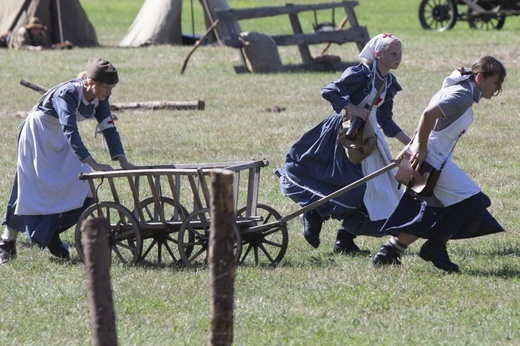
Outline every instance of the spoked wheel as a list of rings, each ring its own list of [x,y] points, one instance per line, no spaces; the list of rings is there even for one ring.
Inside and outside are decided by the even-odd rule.
[[[457,10],[456,0],[421,0],[419,7],[419,18],[421,26],[425,29],[430,30],[445,31],[453,28],[457,20],[458,15]]]
[[[502,29],[506,19],[506,15],[499,13],[495,11],[491,14],[480,14],[468,7],[467,15],[469,27],[473,29],[486,30],[498,30]],[[493,10],[495,6],[492,3],[482,2],[478,4],[485,10]]]
[[[186,218],[181,226],[178,236],[178,245],[181,258],[184,265],[191,268],[196,268],[204,266],[208,264],[208,254],[210,235],[210,228],[211,224],[209,208],[205,208],[194,211]],[[234,227],[234,248],[235,260],[239,260],[242,247],[242,242],[240,233],[237,227]]]
[[[161,196],[159,199],[159,205],[157,205],[152,197],[146,199],[140,202],[140,207],[143,213],[144,219],[140,221],[145,224],[162,224],[161,229],[153,230],[142,230],[143,242],[143,252],[142,257],[143,261],[149,255],[157,258],[157,263],[160,264],[167,262],[172,261],[172,264],[177,264],[180,260],[180,256],[178,249],[177,232],[179,231],[182,220],[181,215],[182,212],[185,218],[188,214],[187,210],[182,206],[180,211],[175,205],[175,201],[170,198]],[[164,212],[164,219],[161,218],[161,211]],[[163,220],[169,223],[166,224],[162,223]],[[134,216],[138,214],[134,210]]]
[[[82,262],[85,262],[84,247],[83,239],[81,229],[81,225],[84,220],[90,218],[104,218],[108,220],[110,227],[109,229],[108,240],[111,251],[111,262],[118,261],[123,264],[136,264],[140,259],[142,248],[142,240],[138,223],[133,214],[125,207],[119,204],[112,202],[102,202],[90,206],[82,213],[76,226],[75,235],[75,245],[79,256]]]
[[[260,221],[255,221],[251,226],[263,225],[272,223],[274,225],[267,229],[259,231],[248,231],[247,229],[241,232],[243,248],[239,263],[241,264],[250,262],[259,265],[266,260],[270,265],[275,266],[281,261],[285,254],[288,246],[288,232],[287,225],[274,223],[275,221],[281,219],[281,216],[276,210],[269,206],[262,204],[257,204],[257,216],[260,216]],[[245,217],[246,207],[237,210],[237,220],[241,217]]]

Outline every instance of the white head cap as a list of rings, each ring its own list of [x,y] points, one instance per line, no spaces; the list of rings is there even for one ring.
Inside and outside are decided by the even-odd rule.
[[[401,42],[399,38],[390,33],[382,33],[372,38],[365,46],[359,55],[359,58],[362,63],[366,65],[370,65],[376,58],[376,52],[380,52],[386,50],[390,44],[395,41]]]

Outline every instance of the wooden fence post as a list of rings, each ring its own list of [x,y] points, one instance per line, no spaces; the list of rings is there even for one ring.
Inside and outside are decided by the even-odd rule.
[[[115,317],[109,271],[110,261],[109,262],[110,252],[107,239],[110,226],[108,222],[105,218],[91,218],[83,221],[81,225],[84,247],[86,272],[87,274],[87,284],[91,321],[93,330],[94,346],[113,346],[118,345],[115,321]]]
[[[234,248],[235,210],[233,194],[233,173],[227,170],[218,169],[211,171],[211,217],[209,251],[209,260],[211,292],[210,297],[210,330],[208,340],[208,345],[231,345],[233,341],[233,319],[235,263]]]

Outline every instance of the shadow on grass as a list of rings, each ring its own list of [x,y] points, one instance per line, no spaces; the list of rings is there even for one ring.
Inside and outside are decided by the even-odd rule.
[[[486,277],[490,277],[511,278],[518,279],[520,276],[520,270],[511,267],[506,265],[499,269],[489,270],[464,270],[463,273],[467,275]]]

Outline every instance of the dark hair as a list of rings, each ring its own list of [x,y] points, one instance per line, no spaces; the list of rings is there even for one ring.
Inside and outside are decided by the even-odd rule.
[[[475,62],[470,70],[463,67],[460,68],[459,71],[462,75],[471,75],[469,78],[473,80],[477,74],[481,74],[485,78],[496,75],[498,75],[499,79],[500,86],[495,94],[495,96],[499,94],[502,90],[502,84],[507,74],[504,65],[500,61],[495,58],[491,56],[484,56],[479,59]]]

